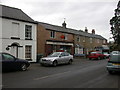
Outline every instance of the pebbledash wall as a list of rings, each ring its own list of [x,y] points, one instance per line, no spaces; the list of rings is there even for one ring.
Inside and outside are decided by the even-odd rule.
[[[25,46],[30,46],[32,47],[31,54],[31,60],[29,60],[35,62],[36,60],[36,24],[29,23],[15,20],[6,19],[2,18],[3,19],[0,18],[1,21],[2,19],[2,34],[2,38],[0,38],[0,42],[2,39],[2,48],[0,48],[0,51],[9,53],[17,57],[22,59],[26,59],[25,56]],[[32,36],[31,40],[26,40],[25,37],[25,25],[29,25],[32,26]],[[19,28],[18,32],[16,32],[12,29],[14,28],[12,24],[13,24],[13,23],[18,25],[18,30]],[[18,45],[18,49],[15,47],[13,46],[16,44]],[[11,38],[13,37],[18,37],[16,38]],[[19,51],[16,51],[17,50]]]

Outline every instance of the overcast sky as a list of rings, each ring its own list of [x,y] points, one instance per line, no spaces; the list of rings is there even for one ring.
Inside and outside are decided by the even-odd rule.
[[[43,22],[55,25],[61,26],[64,20],[64,18],[66,18],[65,20],[67,24],[67,28],[70,28],[80,30],[84,30],[86,26],[88,28],[88,32],[91,33],[91,30],[94,29],[95,29],[96,33],[101,35],[107,39],[112,36],[110,31],[110,27],[109,23],[110,19],[114,16],[114,11],[117,7],[118,1],[120,0],[1,0],[1,3],[8,6],[15,7],[21,9],[32,18],[37,21]]]

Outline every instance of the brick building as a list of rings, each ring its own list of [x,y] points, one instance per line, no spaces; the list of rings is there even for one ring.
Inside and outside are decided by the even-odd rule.
[[[77,30],[68,28],[67,29],[65,21],[62,25],[63,26],[58,26],[45,23],[39,22],[37,29],[38,29],[37,32],[37,54],[42,54],[46,56],[47,55],[55,51],[66,51],[72,54],[88,54],[89,51],[94,50],[99,47],[102,47],[102,45],[106,45],[107,44],[107,40],[103,37],[100,35],[95,34],[95,30],[92,30],[92,33],[88,33],[88,31],[86,27],[85,32],[81,30]]]
[[[66,51],[72,54],[74,54],[74,35],[69,31],[68,30],[66,27],[65,22],[63,23],[63,27],[53,25],[45,23],[43,23],[39,22],[38,26],[37,29],[38,27],[37,36],[37,54],[42,54],[46,56],[47,55],[48,55],[53,52],[58,51]]]
[[[107,40],[103,37],[100,35],[95,34],[95,30],[93,29],[91,33],[88,33],[88,31],[86,27],[85,32],[80,30],[76,32],[78,33],[75,33],[74,38],[75,52],[75,54],[87,54],[91,51],[96,50],[100,48],[100,49],[105,47],[103,45],[107,46],[105,45],[107,45]]]

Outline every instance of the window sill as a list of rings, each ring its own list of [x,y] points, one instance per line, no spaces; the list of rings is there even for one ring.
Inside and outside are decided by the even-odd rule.
[[[11,39],[18,39],[19,40],[21,38],[15,37],[11,37]]]
[[[32,59],[31,59],[27,59],[25,60],[32,61]]]
[[[24,40],[34,40],[32,39],[27,39],[27,38]]]

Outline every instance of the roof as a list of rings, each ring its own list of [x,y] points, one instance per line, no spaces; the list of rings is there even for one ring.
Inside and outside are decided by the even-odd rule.
[[[89,37],[101,39],[106,39],[100,35],[89,33],[87,33],[81,30],[78,30],[69,28],[65,28],[61,26],[54,25],[46,23],[41,22],[37,22],[44,27],[49,30],[52,30],[60,32],[68,33],[78,35]]]
[[[0,17],[4,18],[17,20],[26,22],[35,23],[36,23],[33,19],[26,14],[20,9],[16,8],[3,5],[0,5],[0,8],[2,8],[2,14],[0,14]]]

